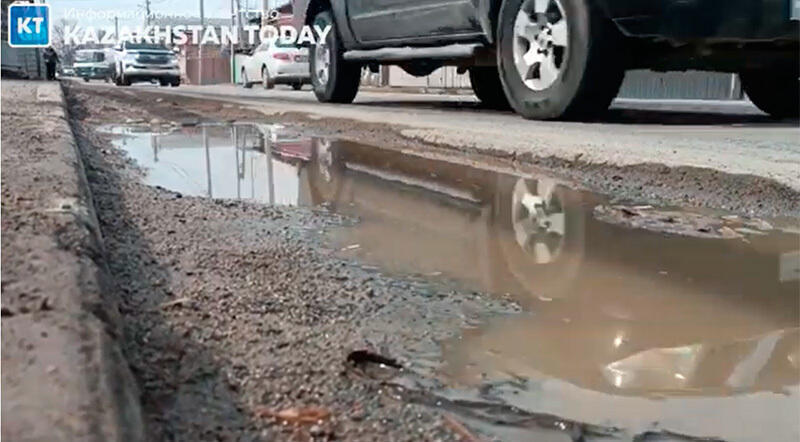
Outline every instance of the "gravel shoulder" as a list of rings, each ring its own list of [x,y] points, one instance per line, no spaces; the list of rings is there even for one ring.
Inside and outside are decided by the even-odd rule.
[[[360,376],[347,361],[354,350],[390,356],[405,365],[412,351],[434,351],[439,340],[454,336],[475,315],[465,312],[504,312],[513,307],[472,294],[459,294],[418,281],[394,278],[340,258],[320,233],[353,221],[321,211],[194,198],[139,183],[140,171],[97,130],[99,126],[128,119],[187,122],[203,119],[245,119],[259,115],[252,111],[209,102],[190,109],[166,99],[139,107],[118,96],[104,97],[70,86],[68,94],[73,126],[86,166],[107,250],[110,273],[115,280],[124,327],[124,350],[140,386],[148,440],[454,440],[458,437],[435,410],[396,399],[378,382]],[[312,425],[294,425],[282,415],[314,410],[324,417]]]
[[[366,93],[352,106],[334,106],[311,102],[306,94],[283,91],[246,91],[227,86],[121,90],[104,86],[75,85],[88,93],[104,94],[134,103],[152,102],[159,98],[175,104],[174,109],[193,108],[249,109],[272,121],[287,123],[314,133],[371,144],[414,150],[429,155],[470,156],[470,160],[502,162],[506,167],[529,168],[571,181],[578,187],[611,195],[622,201],[716,209],[754,216],[800,217],[800,133],[795,122],[774,122],[763,116],[731,106],[732,113],[697,113],[708,110],[696,105],[681,112],[668,112],[660,108],[632,110],[627,101],[611,112],[606,121],[594,123],[532,122],[507,113],[482,110],[469,98],[430,96],[415,100],[416,95],[397,93]]]

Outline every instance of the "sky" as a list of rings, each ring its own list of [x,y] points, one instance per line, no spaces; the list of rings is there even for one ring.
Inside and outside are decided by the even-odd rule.
[[[113,16],[118,14],[120,26],[136,27],[144,23],[144,0],[50,0],[51,10],[51,16],[56,20],[66,18],[82,26],[113,26]],[[199,17],[199,10],[200,0],[151,0],[151,12],[158,14]],[[205,17],[230,18],[231,14],[231,0],[204,0]],[[260,0],[240,0],[243,9],[249,2],[249,7],[256,8],[260,6]]]

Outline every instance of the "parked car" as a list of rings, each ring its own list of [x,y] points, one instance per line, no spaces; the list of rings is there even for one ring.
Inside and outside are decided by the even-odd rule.
[[[114,82],[119,86],[130,86],[133,82],[146,81],[158,81],[161,86],[180,86],[181,76],[177,55],[161,44],[146,43],[142,42],[125,41],[114,47],[115,57]]]
[[[75,52],[73,68],[76,76],[82,78],[86,83],[92,79],[102,79],[109,83],[111,76],[111,71],[113,64],[112,59],[105,49],[82,49]]]
[[[75,70],[73,66],[63,66],[60,71],[59,76],[60,77],[71,77],[75,76]]]
[[[296,90],[300,90],[303,84],[310,84],[310,74],[308,60],[308,48],[299,48],[291,44],[284,43],[279,40],[264,40],[245,61],[240,73],[240,82],[244,88],[250,88],[255,83],[260,82],[265,89],[271,89],[277,84],[290,84]]]
[[[460,72],[468,72],[476,96],[488,106],[510,107],[528,119],[587,119],[605,111],[619,90],[626,69],[683,70],[693,69],[739,73],[745,92],[758,107],[776,117],[798,116],[800,88],[798,81],[800,42],[797,7],[792,8],[787,0],[732,0],[728,1],[678,0],[649,1],[638,0],[413,0],[409,2],[350,0],[331,2],[324,0],[293,0],[294,25],[332,25],[325,41],[311,46],[311,81],[317,98],[323,102],[351,103],[358,91],[360,71],[365,65],[376,72],[379,65],[396,64],[413,76],[425,76],[444,65],[457,65]]]

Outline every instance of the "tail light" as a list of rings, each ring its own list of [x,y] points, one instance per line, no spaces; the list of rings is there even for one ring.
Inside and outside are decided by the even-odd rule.
[[[292,58],[286,53],[279,52],[273,54],[273,58],[280,60],[288,61]]]

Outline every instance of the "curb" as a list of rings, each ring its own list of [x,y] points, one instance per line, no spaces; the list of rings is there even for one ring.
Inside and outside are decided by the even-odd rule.
[[[21,251],[14,256],[16,261],[31,261],[31,268],[15,274],[3,272],[2,369],[2,437],[12,440],[39,441],[95,440],[100,441],[142,441],[145,437],[138,387],[117,340],[123,336],[115,288],[105,264],[105,253],[102,236],[84,166],[74,134],[71,129],[63,89],[56,83],[16,82],[10,86],[26,93],[36,87],[34,103],[20,98],[20,109],[32,109],[29,116],[49,137],[40,137],[36,161],[25,166],[38,177],[50,177],[59,185],[46,191],[33,187],[30,198],[34,211],[28,216],[35,221],[16,230],[2,234]],[[23,157],[25,146],[3,146],[15,150]],[[8,187],[19,186],[23,191],[27,190],[23,184],[10,182]],[[6,280],[15,281],[6,288]]]

